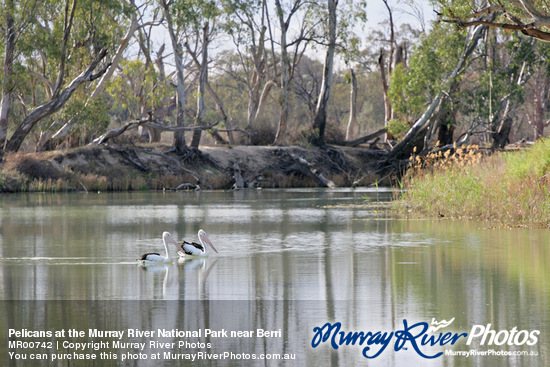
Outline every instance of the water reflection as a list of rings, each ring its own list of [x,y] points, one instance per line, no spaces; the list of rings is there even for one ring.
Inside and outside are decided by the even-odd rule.
[[[439,220],[397,219],[374,199],[388,200],[392,193],[380,191],[309,190],[169,193],[134,193],[87,195],[0,195],[0,298],[6,300],[186,300],[165,303],[161,312],[140,313],[138,325],[124,315],[114,313],[122,326],[147,328],[156,325],[159,318],[189,328],[223,324],[227,318],[252,328],[281,329],[289,335],[306,335],[300,341],[305,361],[329,361],[333,365],[362,362],[360,352],[356,349],[334,352],[327,348],[313,351],[307,345],[309,332],[314,325],[337,319],[349,330],[394,330],[402,326],[402,320],[425,321],[455,318],[453,329],[467,331],[475,324],[492,324],[499,329],[540,329],[543,336],[550,331],[549,231],[541,230],[487,228],[487,224]],[[141,253],[162,247],[161,233],[168,229],[177,239],[194,238],[199,228],[204,228],[219,252],[206,258],[176,260],[175,248],[171,249],[175,262],[141,268],[135,261]],[[510,365],[543,365],[548,359],[549,343],[541,342],[535,348],[541,357],[505,360]],[[385,365],[419,360],[413,354],[393,352],[371,364]],[[446,358],[431,362],[435,365],[484,365],[484,359]],[[36,318],[22,314],[28,324]],[[269,349],[269,345],[258,345],[254,349]],[[192,319],[191,310],[201,316]]]

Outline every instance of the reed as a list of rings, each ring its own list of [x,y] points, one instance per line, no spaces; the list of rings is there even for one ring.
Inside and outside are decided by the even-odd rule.
[[[550,139],[538,141],[531,149],[483,156],[477,146],[470,146],[427,157],[411,157],[412,166],[404,181],[405,191],[396,205],[399,209],[411,212],[419,212],[432,217],[445,217],[491,221],[503,226],[515,226],[550,227],[550,177],[548,177],[550,168]]]

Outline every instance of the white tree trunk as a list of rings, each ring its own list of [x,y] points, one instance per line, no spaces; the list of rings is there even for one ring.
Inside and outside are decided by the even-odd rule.
[[[185,111],[186,99],[185,86],[184,73],[183,54],[178,42],[176,33],[175,32],[168,4],[166,0],[162,0],[163,9],[173,50],[176,69],[176,74],[177,82],[176,86],[177,94],[177,121],[176,125],[183,127],[185,124]],[[179,130],[174,133],[174,146],[177,151],[183,151],[186,146],[185,139],[185,132]]]
[[[316,107],[313,125],[313,134],[312,141],[318,145],[324,145],[324,138],[327,119],[327,112],[331,89],[333,82],[333,71],[334,57],[336,46],[336,30],[337,20],[336,9],[338,4],[338,0],[327,0],[328,14],[328,45],[325,57],[322,82]]]
[[[357,81],[356,76],[354,70],[350,67],[350,106],[349,119],[346,131],[346,136],[345,138],[347,142],[352,139],[356,125],[357,119]]]
[[[202,41],[202,59],[200,65],[199,82],[197,94],[197,113],[195,121],[195,126],[198,127],[202,125],[204,115],[206,110],[205,99],[205,95],[206,85],[208,81],[208,50],[209,40],[208,36],[209,30],[209,22],[206,21],[202,30],[203,34]],[[193,132],[193,137],[191,142],[191,146],[197,148],[199,147],[202,131],[198,129]]]
[[[7,137],[8,123],[9,114],[11,109],[12,99],[13,81],[11,80],[12,74],[13,60],[15,48],[15,28],[13,16],[13,10],[15,5],[13,0],[6,1],[5,23],[6,29],[5,37],[4,70],[2,88],[2,95],[0,103],[0,162],[2,156],[1,152],[3,151]]]

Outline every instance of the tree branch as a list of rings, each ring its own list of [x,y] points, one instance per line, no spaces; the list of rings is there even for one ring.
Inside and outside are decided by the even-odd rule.
[[[24,139],[35,125],[41,120],[53,114],[62,108],[81,84],[95,80],[105,73],[110,64],[108,64],[96,74],[92,74],[94,70],[105,57],[107,53],[107,49],[103,49],[99,53],[97,57],[91,62],[87,69],[78,76],[65,88],[59,94],[54,94],[50,100],[42,105],[34,109],[30,114],[26,116],[16,129],[6,145],[5,150],[14,152],[18,151]]]

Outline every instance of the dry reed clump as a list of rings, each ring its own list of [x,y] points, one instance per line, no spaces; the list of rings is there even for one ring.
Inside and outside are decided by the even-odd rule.
[[[413,154],[410,158],[412,172],[420,172],[427,169],[434,170],[442,169],[443,170],[459,167],[464,167],[480,163],[483,155],[478,145],[468,145],[457,147],[456,142],[455,142],[452,149],[443,150],[439,150],[430,153],[425,156],[420,156],[413,153]]]
[[[493,221],[506,225],[550,226],[550,181],[547,177],[550,161],[550,141],[544,141],[536,144],[531,150],[501,154],[485,157],[474,147],[466,147],[461,150],[457,149],[455,154],[437,153],[426,159],[413,157],[412,168],[403,182],[406,190],[398,205],[402,208],[423,212],[431,216],[447,217]]]

